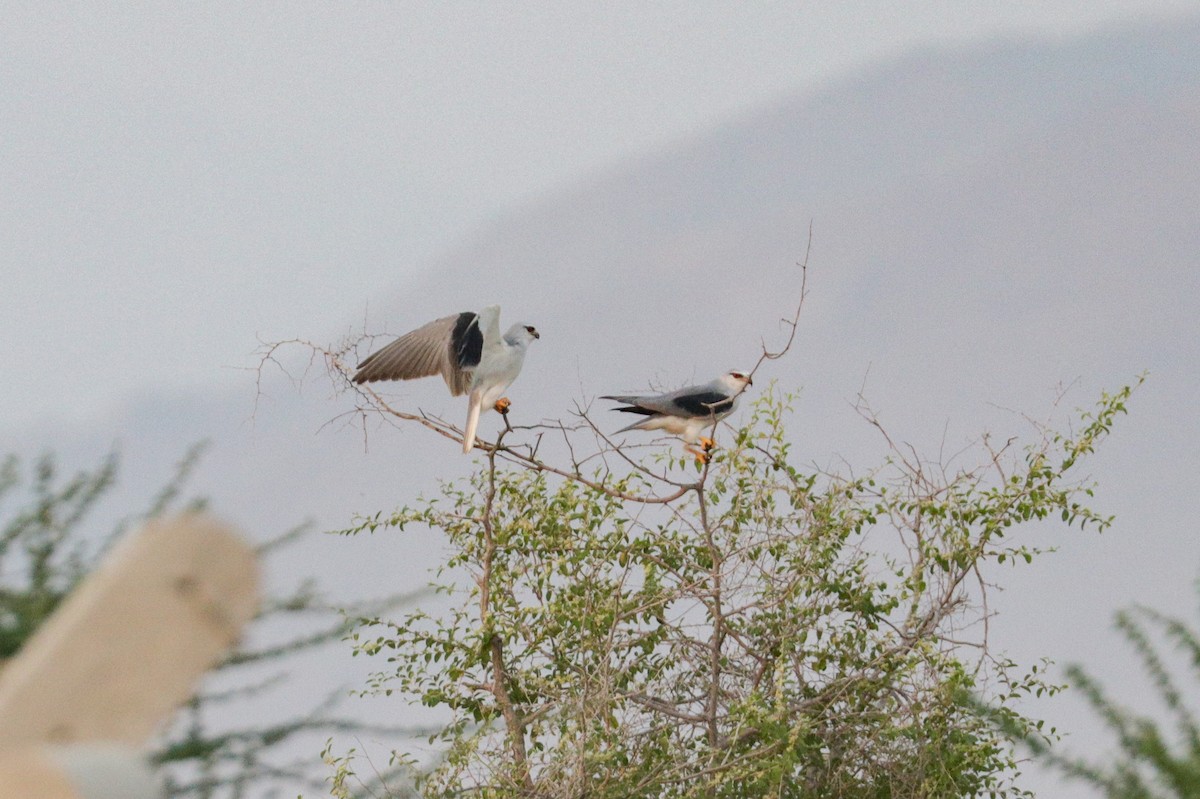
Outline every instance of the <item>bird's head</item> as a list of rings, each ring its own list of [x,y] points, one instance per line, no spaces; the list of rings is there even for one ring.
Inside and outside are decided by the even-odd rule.
[[[504,337],[511,345],[524,345],[526,346],[534,340],[540,338],[540,335],[534,326],[519,323],[512,326],[507,332]]]
[[[741,392],[747,387],[753,385],[752,379],[749,372],[735,369],[728,372],[722,376],[722,380],[733,390],[737,392]]]

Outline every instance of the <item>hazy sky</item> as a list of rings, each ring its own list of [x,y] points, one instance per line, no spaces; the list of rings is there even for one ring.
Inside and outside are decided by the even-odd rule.
[[[5,427],[91,417],[150,390],[242,381],[257,338],[325,337],[361,318],[373,297],[393,295],[405,276],[500,212],[635,155],[679,139],[788,92],[808,90],[851,68],[910,48],[1015,32],[1065,36],[1126,19],[1189,10],[1193,3],[1172,0],[1066,1],[982,6],[975,2],[798,4],[686,3],[565,4],[555,1],[520,3],[0,3],[0,270],[0,417]]]

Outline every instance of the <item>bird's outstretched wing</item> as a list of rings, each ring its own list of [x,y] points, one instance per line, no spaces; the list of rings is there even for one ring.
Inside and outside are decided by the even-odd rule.
[[[352,381],[360,383],[382,380],[405,380],[441,374],[454,397],[470,390],[473,369],[479,364],[484,344],[479,322],[481,316],[473,312],[465,312],[436,320],[406,334],[369,356],[360,365]]]
[[[482,357],[485,358],[498,356],[505,351],[504,342],[502,338],[499,321],[500,311],[500,305],[491,305],[484,308],[478,313],[477,326],[481,334]]]

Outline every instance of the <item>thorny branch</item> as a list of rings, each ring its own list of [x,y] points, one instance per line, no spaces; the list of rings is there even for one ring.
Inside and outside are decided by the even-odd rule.
[[[532,776],[528,768],[525,738],[525,724],[520,710],[516,707],[509,690],[509,677],[504,655],[504,641],[500,633],[491,626],[491,600],[492,570],[497,547],[493,522],[493,506],[496,496],[496,458],[497,448],[493,448],[488,455],[488,486],[481,523],[484,536],[484,550],[482,558],[482,572],[478,579],[480,595],[480,624],[485,633],[491,665],[492,678],[490,687],[506,723],[514,760],[526,789],[533,790]],[[508,431],[506,414],[506,430],[501,432],[497,445]]]

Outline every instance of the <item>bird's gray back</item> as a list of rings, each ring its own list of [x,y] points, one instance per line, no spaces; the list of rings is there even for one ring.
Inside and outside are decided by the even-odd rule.
[[[714,415],[720,416],[731,412],[736,402],[736,397],[723,392],[701,387],[697,390],[682,393],[672,398],[671,402],[678,410],[676,415],[686,415],[692,417],[708,417]]]
[[[732,409],[733,399],[716,380],[705,384],[689,386],[667,393],[655,395],[612,395],[601,397],[635,406],[652,412],[675,416],[694,417],[707,417],[713,413],[722,414]]]

